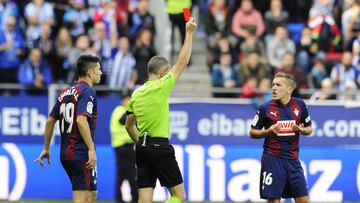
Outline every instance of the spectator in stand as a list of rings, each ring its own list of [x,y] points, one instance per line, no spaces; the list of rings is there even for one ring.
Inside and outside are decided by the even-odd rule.
[[[270,40],[267,43],[267,58],[269,61],[270,66],[274,69],[279,69],[283,62],[283,55],[286,53],[290,53],[295,54],[295,45],[293,41],[288,37],[288,32],[286,27],[281,25],[276,28],[274,37]]]
[[[230,43],[234,46],[235,46],[236,42],[236,38],[232,35],[231,30],[231,18],[228,7],[226,5],[225,0],[213,0],[213,1],[209,3],[208,9],[205,15],[205,29],[207,37],[206,39],[207,41],[207,45],[209,49],[214,49],[218,42],[220,38],[227,38]]]
[[[38,39],[40,36],[41,25],[45,23],[49,25],[49,26],[53,26],[55,23],[54,13],[54,9],[52,4],[44,1],[45,0],[33,0],[25,6],[25,15],[27,22],[26,37],[29,41],[30,40]]]
[[[185,25],[186,23],[184,19],[183,12],[183,8],[191,8],[192,2],[191,0],[166,0],[166,10],[169,16],[169,18],[172,24],[172,37],[174,37],[174,31],[176,26],[179,29],[181,38],[181,43],[182,45],[185,39]],[[170,40],[173,41],[173,40],[174,39]]]
[[[65,26],[69,28],[71,36],[72,36],[73,40],[82,35],[87,33],[87,24],[91,21],[88,11],[85,6],[86,6],[84,0],[69,0],[70,8],[71,9],[67,9],[63,16],[63,21]]]
[[[360,71],[360,30],[359,29],[358,34],[357,38],[354,41],[352,46],[353,60],[353,65],[357,66],[357,67]]]
[[[292,75],[292,76],[297,79],[295,80],[296,86],[293,92],[293,96],[301,98],[299,91],[300,88],[307,88],[307,83],[306,79],[303,75],[300,69],[300,68],[295,65],[294,53],[290,52],[286,52],[288,53],[283,54],[283,57],[282,64],[279,69],[276,70],[276,73],[281,72],[283,72]]]
[[[149,30],[145,29],[140,31],[139,32],[137,36],[135,50],[133,51],[136,62],[137,79],[136,83],[137,85],[141,85],[145,83],[148,79],[148,74],[147,65],[149,61],[152,57],[156,55],[156,53],[155,49],[152,44],[152,37],[153,39],[152,32]]]
[[[233,17],[232,22],[232,32],[238,37],[239,43],[243,40],[246,34],[245,33],[245,28],[250,27],[255,27],[257,37],[261,37],[264,33],[265,31],[265,27],[264,22],[262,16],[260,12],[253,8],[253,5],[251,0],[242,0],[241,3],[240,7],[236,12]]]
[[[317,57],[316,56],[315,61],[310,73],[308,75],[308,84],[309,88],[314,89],[320,89],[323,80],[328,77],[328,75],[325,64],[325,57]]]
[[[55,56],[54,64],[57,70],[61,73],[59,79],[58,77],[59,82],[60,82],[64,83],[70,72],[72,67],[68,59],[70,52],[72,48],[72,39],[70,33],[68,29],[64,27],[62,27],[57,34],[56,41],[55,39],[56,54],[55,52],[56,58]]]
[[[16,29],[16,22],[17,22],[15,17],[10,16],[6,18],[5,27],[0,29],[0,83],[17,83],[18,81],[17,76],[18,72],[18,68],[21,62],[21,58],[25,52],[25,42],[22,34],[20,30]]]
[[[45,89],[47,85],[49,85],[52,81],[52,76],[51,69],[47,62],[42,57],[42,53],[40,49],[38,48],[34,48],[30,50],[29,58],[25,60],[23,64],[20,66],[18,76],[19,83],[28,86],[28,88],[27,93],[32,94],[44,94],[46,93]]]
[[[249,27],[245,29],[244,41],[240,44],[240,60],[244,57],[253,52],[255,52],[259,53],[261,57],[266,57],[265,45],[264,44],[261,40],[258,39],[255,33],[255,29],[250,27]]]
[[[42,58],[43,58],[50,63],[49,64],[51,67],[54,81],[57,82],[60,77],[61,79],[61,75],[62,73],[60,68],[59,70],[56,64],[56,47],[55,42],[52,37],[52,30],[51,26],[45,23],[40,26],[41,27],[40,32],[40,36],[37,38],[27,42],[30,49],[35,48],[39,48],[42,52]]]
[[[348,81],[353,81],[358,87],[360,84],[360,73],[356,66],[355,67],[352,63],[352,53],[350,52],[344,52],[342,56],[342,58],[341,63],[335,65],[331,70],[330,76],[333,82],[333,84],[339,92],[344,92],[346,88],[345,86],[345,82]]]
[[[122,36],[126,34],[127,32],[128,13],[129,13],[130,0],[116,0],[116,19],[119,36]]]
[[[257,107],[257,108],[261,105],[271,100],[272,98],[272,92],[271,85],[272,87],[271,81],[269,78],[265,78],[261,80],[258,86],[258,91],[255,97],[252,98],[251,103]]]
[[[220,63],[220,57],[222,53],[230,53],[232,58],[231,63],[233,65],[237,63],[238,61],[238,53],[235,47],[233,47],[228,38],[224,37],[223,37],[218,40],[216,45],[210,52],[208,60],[209,70],[210,73],[212,73],[212,65],[216,63]]]
[[[345,86],[345,90],[339,93],[337,100],[350,101],[354,101],[358,99],[357,93],[358,89],[358,88],[355,82],[351,80],[346,80],[344,86]]]
[[[242,87],[242,91],[240,93],[240,98],[249,99],[251,99],[257,96],[257,88],[258,82],[257,84],[257,79],[253,77],[251,77],[247,79]]]
[[[261,84],[259,82],[265,78],[270,78],[270,72],[269,68],[266,63],[266,59],[260,55],[256,52],[250,52],[248,56],[244,58],[240,65],[238,76],[239,80],[239,82],[242,86],[250,78],[255,78],[257,84]]]
[[[304,27],[301,32],[301,37],[299,41],[297,42],[296,47],[297,57],[296,59],[297,63],[301,69],[303,74],[306,75],[308,74],[310,68],[313,61],[315,55],[318,51],[318,46],[316,42],[311,36],[311,29],[307,27]]]
[[[341,20],[343,33],[342,37],[343,41],[343,46],[344,50],[351,50],[353,40],[358,36],[357,34],[360,30],[360,1],[358,0],[354,0],[350,8],[349,8],[342,13]]]
[[[287,25],[289,20],[289,14],[287,11],[283,10],[283,8],[281,0],[271,0],[270,6],[270,10],[266,11],[264,18],[266,29],[266,34],[265,39],[266,41],[272,38],[275,32],[276,28],[277,27],[281,25]]]
[[[235,67],[231,64],[231,55],[228,53],[222,53],[220,57],[220,64],[214,64],[213,66],[212,79],[212,83],[213,87],[223,87],[230,90],[235,87],[238,86],[237,75]],[[232,97],[236,96],[236,94],[230,93],[214,93],[214,97]]]
[[[85,54],[89,54],[94,55],[97,53],[90,46],[90,40],[88,35],[80,35],[77,39],[75,43],[75,47],[73,47],[70,51],[68,58],[69,64],[70,62],[70,69],[68,75],[66,79],[66,84],[71,84],[74,80],[78,79],[76,77],[76,62],[80,55]]]
[[[149,13],[149,9],[148,0],[140,0],[138,3],[136,11],[129,13],[128,20],[129,31],[128,35],[130,39],[131,42],[134,42],[136,38],[137,33],[141,30],[143,29],[147,29],[151,31],[154,36],[155,34],[155,21],[153,16]]]
[[[136,62],[133,55],[129,50],[129,41],[127,37],[121,37],[118,41],[118,47],[112,51],[112,59],[113,63],[110,73],[108,82],[108,86],[111,88],[116,88],[133,90],[134,89],[137,78],[135,67]]]
[[[13,0],[0,0],[0,28],[2,28],[6,26],[6,21],[7,17],[14,17],[17,19],[19,16],[19,11],[17,3]]]
[[[340,43],[340,32],[338,27],[336,24],[335,19],[333,13],[334,8],[335,0],[314,0],[314,1],[309,14],[309,20],[308,25],[312,31],[312,38],[315,39],[318,44],[319,50],[326,52],[331,52],[335,51]]]
[[[97,54],[101,59],[102,76],[100,84],[104,84],[107,82],[109,75],[109,71],[111,64],[111,50],[115,47],[117,46],[117,39],[116,24],[112,23],[112,26],[110,26],[111,30],[109,35],[107,35],[106,30],[106,25],[104,22],[100,21],[95,24],[94,28],[95,30],[93,42],[94,42],[93,47]]]
[[[332,93],[333,89],[333,87],[332,80],[329,78],[324,78],[321,82],[321,89],[313,93],[310,98],[310,101],[321,100],[332,100],[336,99],[336,96]]]

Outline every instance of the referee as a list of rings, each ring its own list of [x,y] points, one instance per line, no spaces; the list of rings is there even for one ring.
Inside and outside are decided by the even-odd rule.
[[[147,203],[152,201],[157,178],[163,187],[167,187],[172,197],[176,197],[184,203],[186,198],[182,176],[177,163],[173,146],[169,144],[170,125],[169,110],[169,96],[177,80],[185,69],[190,59],[192,48],[192,36],[197,27],[194,17],[190,19],[186,24],[186,33],[185,40],[175,65],[171,69],[169,62],[163,57],[159,56],[155,56],[151,58],[148,64],[148,68],[149,80],[134,92],[127,106],[126,129],[130,136],[136,144],[136,161],[138,173],[137,185],[139,193],[139,202]]]

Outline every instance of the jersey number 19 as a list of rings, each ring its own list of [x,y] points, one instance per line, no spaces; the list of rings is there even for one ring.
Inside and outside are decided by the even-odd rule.
[[[65,128],[64,121],[66,121],[69,125],[66,131],[66,133],[70,133],[72,128],[74,116],[74,104],[72,103],[66,103],[68,104],[62,103],[60,107],[60,115],[64,115],[62,116],[61,125],[61,133],[64,133]]]

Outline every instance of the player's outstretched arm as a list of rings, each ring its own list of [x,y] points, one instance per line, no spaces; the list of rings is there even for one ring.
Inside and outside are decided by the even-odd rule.
[[[133,143],[137,143],[139,138],[138,136],[139,132],[135,125],[136,120],[134,114],[129,114],[128,116],[127,114],[126,120],[125,127],[132,140],[135,142]]]
[[[177,60],[171,71],[174,72],[175,78],[177,80],[185,69],[186,68],[190,58],[192,50],[192,38],[193,34],[197,27],[197,25],[194,18],[191,17],[187,23],[186,24],[186,34],[183,46],[182,47]]]
[[[97,163],[97,159],[95,149],[94,143],[91,137],[91,134],[89,125],[87,119],[87,117],[83,115],[79,115],[76,120],[77,125],[79,129],[80,134],[85,143],[88,148],[88,153],[89,159],[86,164],[86,167],[89,169],[93,169],[95,168]]]
[[[49,117],[46,123],[45,130],[44,144],[44,148],[42,152],[40,153],[39,157],[34,160],[34,162],[39,162],[39,163],[41,167],[45,166],[45,164],[42,159],[45,158],[46,158],[49,165],[50,165],[50,145],[51,139],[53,135],[53,131],[56,121],[56,119]]]

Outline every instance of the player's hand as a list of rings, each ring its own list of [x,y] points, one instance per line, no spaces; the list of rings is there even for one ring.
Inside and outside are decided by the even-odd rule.
[[[298,125],[293,125],[292,130],[296,133],[303,133],[304,131],[304,124],[302,123]]]
[[[97,159],[95,150],[89,150],[88,153],[89,159],[86,164],[86,168],[89,169],[93,169],[95,168],[97,163]]]
[[[190,18],[186,24],[186,32],[191,33],[192,33],[196,30],[197,26],[197,25],[194,18],[192,17],[190,17]]]
[[[46,158],[49,166],[50,164],[50,153],[49,151],[44,149],[40,154],[39,157],[34,160],[34,162],[39,162],[40,166],[43,167],[45,166],[45,163],[43,161],[44,158]]]
[[[280,131],[280,125],[278,124],[274,124],[270,126],[269,129],[270,133],[277,135]]]

